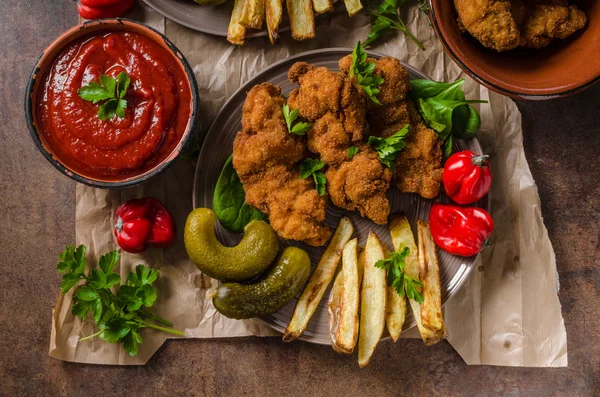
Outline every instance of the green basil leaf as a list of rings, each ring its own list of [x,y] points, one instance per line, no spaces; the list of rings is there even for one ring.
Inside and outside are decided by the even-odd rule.
[[[242,232],[244,228],[251,220],[260,218],[256,213],[258,211],[245,203],[245,192],[242,184],[233,166],[232,157],[231,155],[225,163],[222,170],[216,185],[213,197],[213,209],[217,218],[223,227],[233,232]],[[263,220],[266,220],[266,215],[263,215]]]
[[[425,99],[436,96],[455,85],[457,82],[450,83],[433,81],[434,80],[422,79],[410,80],[411,86],[411,90],[410,94],[412,98],[417,99]],[[458,81],[465,81],[462,79]]]
[[[443,145],[443,161],[444,161],[450,157],[452,153],[453,147],[453,136],[449,135]]]
[[[473,137],[479,130],[481,126],[481,121],[480,116],[474,108],[467,104],[468,115],[464,127],[461,131],[457,131],[456,136],[462,139],[469,139]]]

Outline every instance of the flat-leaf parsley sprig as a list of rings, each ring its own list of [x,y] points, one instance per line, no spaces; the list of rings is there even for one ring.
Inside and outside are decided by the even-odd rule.
[[[104,101],[99,108],[97,115],[100,120],[105,120],[110,119],[116,115],[120,118],[125,118],[125,110],[127,106],[127,100],[124,99],[130,84],[130,78],[126,72],[120,72],[116,80],[112,77],[105,75],[99,75],[100,84],[92,80],[87,86],[84,86],[78,90],[78,95],[83,99],[91,102],[95,104],[99,102]]]
[[[311,124],[306,122],[301,122],[299,121],[294,124],[294,123],[299,116],[299,110],[297,109],[291,110],[287,104],[283,104],[283,112],[286,123],[288,130],[288,132],[293,134],[302,136],[306,134],[311,128]]]
[[[376,96],[379,94],[379,86],[384,83],[384,79],[374,73],[375,63],[367,60],[367,55],[359,40],[352,53],[352,64],[349,73],[349,78],[356,78],[356,82],[363,90],[368,97],[375,103],[380,105],[381,104]]]
[[[422,50],[425,49],[423,45],[407,28],[400,15],[400,8],[406,5],[407,0],[383,0],[377,9],[367,9],[367,13],[372,15],[373,19],[371,23],[371,29],[364,44],[366,46],[371,44],[381,36],[385,32],[391,29],[401,31],[405,34]]]
[[[406,138],[409,132],[409,126],[408,124],[392,135],[386,138],[382,138],[374,136],[370,136],[367,143],[376,150],[380,158],[380,161],[391,170],[395,172],[395,160],[399,154],[406,146],[405,138]]]
[[[325,176],[321,170],[325,165],[323,161],[308,158],[303,161],[299,164],[300,174],[301,178],[307,178],[312,175],[318,195],[322,197],[325,193],[326,180]]]
[[[85,254],[87,248],[83,245],[78,246],[70,245],[59,255],[58,271],[62,276],[60,288],[63,293],[67,293],[81,281],[86,282],[76,288],[73,296],[71,313],[84,321],[90,312],[100,331],[80,339],[82,341],[96,337],[110,343],[121,343],[128,354],[134,356],[138,354],[138,344],[143,342],[139,332],[140,328],[152,328],[180,336],[184,335],[179,331],[154,324],[159,323],[172,328],[172,323],[154,315],[149,309],[154,303],[157,297],[157,292],[152,285],[158,276],[158,271],[143,265],[138,265],[134,272],[130,272],[125,283],[121,285],[117,294],[113,293],[111,289],[120,283],[120,276],[113,271],[119,259],[118,251],[112,251],[100,257],[97,268],[90,271],[88,276],[85,272],[86,264]]]
[[[406,259],[410,253],[410,248],[401,246],[399,250],[393,253],[390,258],[377,261],[375,267],[386,270],[387,268],[387,280],[388,286],[393,286],[398,295],[402,296],[406,295],[408,298],[423,304],[424,299],[419,289],[424,285],[418,280],[409,276],[405,273]]]

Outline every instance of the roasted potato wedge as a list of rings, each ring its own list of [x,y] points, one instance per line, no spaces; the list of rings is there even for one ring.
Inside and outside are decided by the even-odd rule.
[[[362,10],[363,6],[361,1],[359,0],[344,0],[345,6],[347,10],[349,16],[352,17],[359,13]]]
[[[246,28],[239,23],[241,19],[245,0],[235,0],[233,9],[230,21],[228,28],[227,40],[231,43],[237,45],[244,45],[244,41],[246,32]]]
[[[360,323],[358,347],[358,362],[360,367],[366,366],[369,362],[371,357],[374,352],[384,330],[385,324],[385,311],[387,294],[386,283],[386,271],[375,267],[375,263],[380,260],[385,258],[385,254],[384,247],[375,233],[371,232],[368,237],[365,249],[365,255],[364,270],[361,291],[361,306]]]
[[[332,347],[339,353],[350,354],[353,352],[358,336],[359,316],[358,316],[360,293],[360,284],[357,253],[357,240],[356,238],[349,241],[344,248],[342,255],[342,269],[336,278],[332,289],[328,307],[329,322]]]
[[[390,231],[394,249],[398,251],[402,247],[408,247],[410,252],[406,260],[405,272],[409,276],[416,279],[420,279],[419,274],[419,255],[416,243],[409,223],[406,217],[402,215],[394,217],[390,223]],[[424,326],[421,320],[421,304],[414,300],[408,299],[409,304],[413,313],[416,322],[423,341],[425,345],[431,345],[436,343],[447,336],[445,329],[438,331],[432,330]]]
[[[350,239],[354,231],[354,228],[349,218],[343,217],[340,221],[334,234],[330,242],[303,291],[297,303],[291,320],[282,338],[284,342],[289,342],[298,338],[305,331],[309,321],[317,307],[334,275],[340,261],[341,255],[345,245]]]
[[[407,307],[406,304],[406,299],[404,295],[400,296],[393,286],[388,286],[387,289],[386,314],[386,323],[387,329],[393,341],[396,342],[400,336],[405,319]]]
[[[265,0],[244,0],[243,10],[239,23],[246,28],[251,29],[261,29],[263,25],[265,16]]]
[[[277,44],[279,41],[279,28],[282,18],[282,0],[265,0],[265,10],[266,22],[269,35],[269,39],[272,44]]]
[[[436,246],[431,235],[429,225],[426,221],[417,221],[419,252],[418,258],[419,260],[419,278],[423,284],[423,295],[424,301],[421,307],[421,319],[424,326],[431,330],[437,331],[441,331],[445,329],[442,313],[440,277],[439,270],[439,265],[436,250]]]
[[[320,14],[333,11],[333,4],[331,0],[312,0],[314,10],[316,14]]]
[[[300,41],[315,38],[315,26],[313,8],[311,0],[286,0],[289,20],[293,38]]]

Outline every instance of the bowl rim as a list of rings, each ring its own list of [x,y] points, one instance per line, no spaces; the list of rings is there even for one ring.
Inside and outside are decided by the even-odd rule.
[[[116,189],[130,187],[144,183],[167,169],[174,163],[195,133],[198,122],[199,100],[198,85],[192,68],[183,54],[164,34],[141,22],[126,18],[107,18],[85,21],[65,31],[46,47],[37,60],[30,74],[26,88],[24,105],[26,122],[31,136],[37,148],[50,163],[63,174],[76,181],[88,186],[106,189]],[[32,97],[38,79],[43,79],[45,74],[39,75],[41,63],[45,61],[50,49],[57,47],[64,47],[78,38],[73,37],[76,33],[98,25],[104,25],[108,28],[115,25],[125,26],[124,21],[128,24],[137,25],[142,31],[146,30],[159,35],[175,59],[181,62],[189,84],[191,93],[191,103],[192,109],[186,129],[176,148],[168,155],[162,163],[139,175],[129,177],[121,181],[104,181],[84,176],[67,167],[54,155],[47,150],[34,123],[36,112]],[[152,36],[145,35],[152,40],[157,41]]]
[[[434,10],[434,4],[437,4],[437,0],[429,0],[429,13],[431,21],[437,36],[443,45],[444,49],[458,66],[477,82],[491,89],[496,92],[510,97],[515,99],[534,100],[546,100],[560,98],[567,96],[573,95],[586,89],[592,86],[600,81],[600,73],[593,79],[575,87],[560,92],[544,94],[535,94],[519,92],[508,89],[488,81],[471,70],[454,51],[440,29],[438,19]]]

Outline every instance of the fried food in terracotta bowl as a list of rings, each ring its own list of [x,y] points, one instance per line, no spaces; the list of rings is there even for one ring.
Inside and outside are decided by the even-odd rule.
[[[432,23],[447,52],[465,72],[482,84],[499,93],[520,99],[543,100],[573,94],[591,86],[600,79],[600,2],[591,0],[430,0]]]

